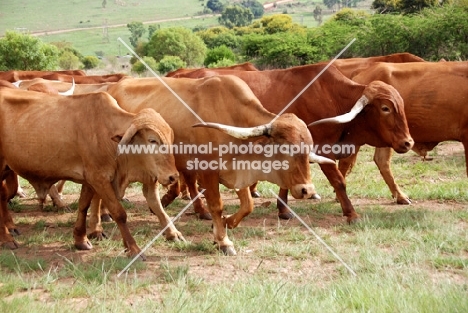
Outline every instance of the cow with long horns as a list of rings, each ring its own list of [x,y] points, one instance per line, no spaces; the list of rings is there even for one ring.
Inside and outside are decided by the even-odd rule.
[[[175,136],[174,143],[179,149],[178,153],[174,152],[177,168],[189,177],[196,177],[202,187],[206,189],[205,198],[213,220],[213,230],[215,242],[222,251],[230,256],[236,254],[232,241],[227,237],[226,228],[235,228],[242,219],[253,210],[253,203],[248,186],[259,180],[266,180],[286,189],[290,189],[293,196],[299,199],[308,198],[315,192],[310,180],[309,162],[335,163],[332,161],[318,156],[306,149],[295,153],[278,153],[274,154],[248,153],[235,149],[242,146],[260,150],[282,146],[293,147],[304,145],[311,146],[313,141],[305,123],[292,114],[285,114],[279,117],[266,110],[243,81],[233,76],[207,78],[198,80],[187,79],[165,78],[161,81],[155,78],[142,78],[122,81],[110,87],[108,91],[126,111],[135,112],[150,107],[158,111],[173,129]],[[242,202],[239,211],[229,216],[222,216],[223,206],[219,190],[219,183],[235,190]],[[195,148],[213,146],[213,153],[205,153]],[[187,106],[182,103],[165,87],[170,87]],[[180,150],[187,146],[192,146],[193,150],[189,153]]]
[[[406,120],[403,101],[396,89],[389,85],[379,81],[371,82],[367,85],[359,84],[347,78],[333,66],[325,70],[326,64],[315,64],[280,70],[254,71],[243,71],[204,69],[189,73],[188,77],[194,78],[221,75],[234,75],[244,80],[266,109],[274,113],[294,113],[308,125],[319,154],[335,160],[346,157],[352,153],[351,149],[342,149],[342,147],[360,146],[366,144],[378,147],[391,147],[400,154],[410,150],[413,145]],[[319,164],[322,170],[334,189],[344,215],[349,223],[356,221],[359,217],[347,195],[345,180],[335,164]],[[287,201],[288,190],[281,187],[280,196],[283,200],[277,202],[280,218],[292,218],[291,212],[282,204]],[[194,184],[194,179],[184,176],[193,198],[197,190],[189,183]],[[163,198],[163,206],[172,200],[174,193],[168,193]],[[327,122],[313,123],[325,118]],[[313,80],[313,84],[306,88]],[[202,206],[201,201],[196,204]]]

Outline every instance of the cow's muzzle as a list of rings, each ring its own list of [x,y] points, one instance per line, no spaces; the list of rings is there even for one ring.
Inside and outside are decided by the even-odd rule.
[[[404,153],[408,152],[412,148],[414,144],[414,140],[410,137],[406,139],[402,141],[401,141],[396,145],[394,145],[393,149],[398,153]]]
[[[305,199],[309,198],[313,195],[316,194],[315,188],[313,184],[297,184],[290,188],[291,194],[295,199]]]

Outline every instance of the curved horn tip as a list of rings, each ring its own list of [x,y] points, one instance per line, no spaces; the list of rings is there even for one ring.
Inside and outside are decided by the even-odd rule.
[[[324,164],[336,164],[336,161],[326,157],[320,156],[314,153],[310,153],[309,156],[309,161],[313,163]]]

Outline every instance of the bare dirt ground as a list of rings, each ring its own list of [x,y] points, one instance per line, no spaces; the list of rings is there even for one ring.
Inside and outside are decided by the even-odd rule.
[[[315,241],[314,237],[295,219],[287,221],[277,219],[276,199],[272,197],[254,198],[255,212],[243,220],[238,229],[228,232],[236,247],[238,253],[237,257],[224,257],[217,252],[193,249],[189,250],[178,249],[165,242],[160,242],[146,252],[146,270],[139,273],[143,276],[161,272],[161,263],[168,262],[173,266],[187,266],[192,276],[202,279],[209,284],[225,280],[234,281],[253,274],[258,271],[264,271],[270,275],[300,282],[306,279],[315,279],[319,283],[325,283],[332,279],[338,265],[336,261],[325,262],[313,257],[300,260],[302,266],[298,270],[295,256],[261,257],[265,241],[273,242],[281,237],[284,229],[295,226],[300,226],[301,231],[306,237],[308,242]],[[90,251],[76,251],[73,247],[73,225],[77,212],[58,212],[38,210],[35,198],[17,200],[23,205],[21,211],[13,214],[15,221],[21,232],[17,239],[21,247],[14,252],[18,258],[41,258],[52,268],[61,268],[71,261],[78,264],[93,262],[98,254],[103,259],[124,254],[119,232],[113,223],[106,223],[106,232],[116,244],[112,251],[113,255],[107,255],[109,248],[102,247],[100,242],[93,241],[94,248]],[[288,203],[292,206],[310,207],[311,215],[306,217],[306,222],[312,227],[327,235],[333,236],[338,228],[346,223],[341,214],[340,206],[332,199],[323,199],[319,201],[330,203],[337,209],[324,213],[313,211],[318,200],[297,200],[290,198]],[[127,191],[126,198],[135,206],[128,210],[128,222],[130,230],[134,234],[147,228],[151,234],[148,238],[153,238],[160,230],[156,217],[148,212],[146,203],[138,188],[132,188]],[[212,240],[211,221],[197,221],[190,208],[175,224],[177,228],[182,231],[187,241],[197,244]],[[406,210],[408,206],[396,205],[391,197],[378,199],[352,198],[351,200],[359,213],[367,212],[377,205],[386,211],[395,212]],[[412,205],[415,209],[420,208],[449,213],[455,210],[466,210],[466,203],[459,203],[455,201],[417,201]],[[438,148],[438,156],[462,153],[463,147],[457,143],[444,145]],[[58,236],[59,240],[49,243],[27,245],[28,238],[42,233],[45,236]],[[222,193],[224,205],[233,208],[239,203],[235,194],[229,190]],[[179,199],[177,204],[168,208],[169,215],[175,216],[189,201]],[[261,232],[261,236],[247,238],[248,242],[243,244],[243,232]],[[63,196],[68,203],[77,202],[78,194]],[[31,187],[25,186],[27,194],[34,195]],[[139,243],[141,248],[150,240],[146,239],[144,243]],[[199,226],[193,227],[194,222]]]

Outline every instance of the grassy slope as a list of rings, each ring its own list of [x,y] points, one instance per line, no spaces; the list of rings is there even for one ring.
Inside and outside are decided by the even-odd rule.
[[[134,21],[148,22],[153,21],[163,27],[183,26],[191,28],[198,26],[213,26],[218,25],[216,17],[197,18],[199,13],[202,9],[202,2],[198,0],[160,0],[124,1],[126,5],[118,5],[114,1],[108,0],[106,9],[103,9],[99,0],[90,0],[60,1],[51,6],[49,1],[44,0],[30,1],[22,1],[11,1],[0,4],[0,36],[8,30],[13,30],[17,28],[25,28],[29,33],[50,32],[39,37],[46,42],[57,42],[62,41],[71,42],[75,48],[84,55],[95,55],[96,51],[101,51],[108,55],[125,55],[126,53],[119,44],[117,38],[121,38],[127,42],[130,34],[126,26],[108,28],[108,37],[103,36],[103,25],[107,22],[107,26],[124,24]],[[312,9],[316,6],[310,1],[301,0],[293,3],[301,2],[308,5],[303,7],[291,7],[287,5],[279,5],[276,10],[266,13],[268,14],[288,12],[293,18],[294,22],[310,27],[317,26],[317,22],[313,19]],[[53,31],[67,29],[83,28],[98,27],[93,29],[70,32],[59,34],[49,34]],[[175,18],[186,18],[179,21],[161,21]]]

